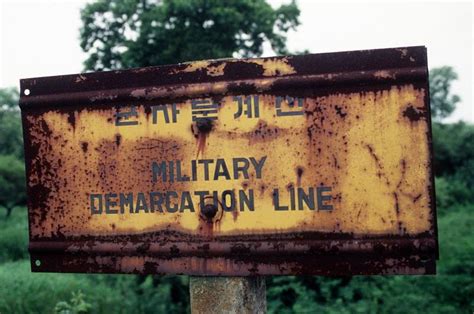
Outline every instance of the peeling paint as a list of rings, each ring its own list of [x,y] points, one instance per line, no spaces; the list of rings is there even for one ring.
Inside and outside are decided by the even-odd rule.
[[[187,64],[185,68],[181,70],[173,72],[173,73],[188,72],[194,72],[200,70],[206,70],[210,63],[210,61],[195,61]]]
[[[248,62],[255,63],[261,65],[263,69],[263,76],[280,76],[292,74],[296,73],[295,69],[291,65],[285,57],[280,59],[254,59]]]
[[[374,77],[381,78],[390,78],[394,79],[396,78],[394,74],[387,71],[381,70],[383,71],[377,71],[374,73]]]
[[[195,61],[189,63],[182,69],[173,70],[171,73],[175,74],[184,73],[190,73],[198,71],[204,71],[210,76],[220,76],[224,75],[224,69],[226,64],[224,63],[219,64],[214,66],[212,62],[210,61]]]
[[[77,83],[82,82],[80,81],[85,81],[86,79],[86,77],[82,75],[78,75],[75,81]]]

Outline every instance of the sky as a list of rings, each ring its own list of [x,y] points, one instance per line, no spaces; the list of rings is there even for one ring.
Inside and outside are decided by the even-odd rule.
[[[297,0],[301,13],[300,20],[301,24],[296,31],[289,31],[287,44],[290,51],[301,51],[306,49],[312,53],[423,45],[428,47],[429,68],[447,65],[453,66],[459,76],[459,80],[453,84],[453,92],[459,95],[462,99],[455,112],[447,121],[452,122],[459,120],[474,122],[474,108],[472,96],[474,39],[473,34],[473,6],[471,1],[444,1],[440,2],[420,1],[379,1],[365,2]],[[0,0],[0,87],[18,86],[20,78],[24,78],[77,73],[81,72],[86,55],[79,46],[80,10],[89,0]],[[269,2],[275,7],[289,0],[274,0]],[[265,57],[273,54],[270,49],[265,49]]]

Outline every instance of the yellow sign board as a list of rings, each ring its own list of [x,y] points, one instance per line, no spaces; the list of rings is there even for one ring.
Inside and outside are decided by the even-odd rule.
[[[31,89],[31,96],[21,97],[26,136],[31,244],[33,259],[51,261],[32,268],[39,271],[74,271],[163,272],[201,274],[283,274],[424,273],[433,271],[436,246],[436,230],[433,207],[426,55],[424,47],[348,53],[363,59],[356,62],[343,53],[282,58],[199,62],[169,67],[69,76],[70,90],[51,93],[51,81],[44,83],[45,94],[30,80],[22,81],[22,87]],[[325,72],[317,66],[335,58],[352,70]],[[277,254],[290,254],[280,261],[265,261],[261,254]],[[361,265],[345,265],[351,253],[362,259]],[[420,254],[427,254],[430,264],[420,264]],[[396,61],[377,62],[382,57],[397,57]],[[106,88],[97,91],[98,82],[109,82]],[[326,265],[325,258],[334,259],[335,265]],[[152,80],[159,75],[165,76],[164,82]],[[403,255],[397,248],[404,247],[409,254]],[[241,261],[234,253],[247,255]],[[291,254],[303,254],[295,259]]]

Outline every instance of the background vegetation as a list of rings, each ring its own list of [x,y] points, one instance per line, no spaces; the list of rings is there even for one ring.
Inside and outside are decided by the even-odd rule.
[[[420,312],[443,313],[472,313],[474,309],[474,192],[474,125],[461,122],[445,124],[443,120],[452,113],[460,99],[451,93],[451,83],[458,78],[453,68],[447,66],[430,70],[430,79],[438,218],[440,251],[437,276],[380,276],[333,278],[313,277],[268,277],[267,282],[268,311],[276,313],[349,313],[360,312],[405,313]],[[294,2],[274,9],[263,0],[235,0],[223,2],[216,0],[165,0],[160,2],[141,0],[106,1],[102,0],[87,5],[82,11],[81,46],[89,55],[85,63],[85,70],[99,70],[152,65],[210,58],[260,56],[265,42],[269,43],[277,54],[288,53],[285,43],[285,32],[299,25],[299,10]],[[89,275],[77,274],[42,274],[30,272],[27,248],[28,239],[27,216],[25,207],[24,174],[21,124],[18,106],[18,91],[14,88],[0,89],[0,207],[6,209],[0,222],[0,313],[177,313],[189,311],[188,279],[184,276]]]

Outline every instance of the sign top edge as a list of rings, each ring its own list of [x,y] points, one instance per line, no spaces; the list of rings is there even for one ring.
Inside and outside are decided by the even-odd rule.
[[[184,63],[118,70],[41,77],[21,79],[20,84],[22,98],[26,89],[34,89],[32,96],[80,92],[101,89],[118,89],[127,87],[151,85],[159,86],[194,83],[238,80],[245,79],[272,78],[300,75],[313,75],[340,72],[362,71],[427,66],[427,50],[425,46],[413,46],[407,47],[360,50],[299,55],[241,59],[216,59],[193,61]]]

